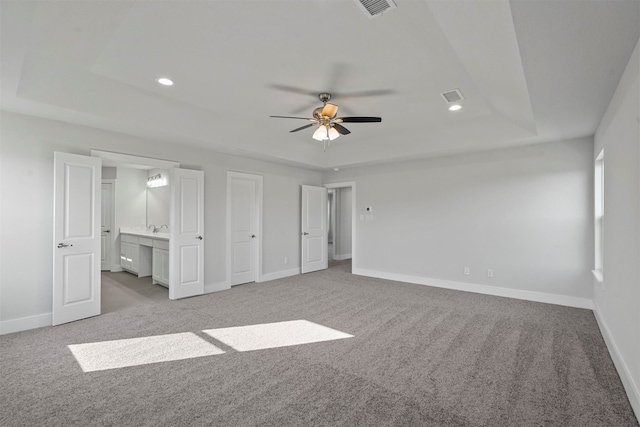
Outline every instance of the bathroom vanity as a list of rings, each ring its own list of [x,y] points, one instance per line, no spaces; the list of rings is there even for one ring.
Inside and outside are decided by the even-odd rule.
[[[120,257],[121,265],[124,270],[141,277],[152,276],[153,283],[169,287],[169,233],[165,232],[155,232],[138,229],[121,228],[120,231],[121,242],[120,247]]]

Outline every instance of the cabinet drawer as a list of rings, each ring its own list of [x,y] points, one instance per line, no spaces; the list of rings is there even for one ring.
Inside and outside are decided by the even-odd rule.
[[[163,240],[154,239],[153,242],[153,247],[156,248],[167,250],[169,250],[169,241]]]
[[[144,246],[152,247],[153,245],[153,240],[150,238],[140,237],[138,238],[140,246],[141,245]]]
[[[139,242],[139,238],[135,236],[124,234],[121,237],[121,241],[124,242],[133,243],[137,243]]]

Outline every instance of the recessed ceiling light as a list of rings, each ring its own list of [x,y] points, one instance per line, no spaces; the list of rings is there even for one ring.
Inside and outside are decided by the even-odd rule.
[[[172,86],[174,83],[171,79],[164,77],[160,78],[158,78],[157,81],[160,84],[166,86]]]
[[[455,104],[448,107],[449,111],[457,111],[462,109],[462,106],[458,104]]]

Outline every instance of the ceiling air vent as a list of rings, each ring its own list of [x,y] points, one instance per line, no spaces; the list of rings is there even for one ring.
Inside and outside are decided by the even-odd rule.
[[[393,0],[355,0],[355,1],[369,18],[372,18],[382,14],[387,11],[396,8],[396,6]]]
[[[454,103],[462,101],[464,98],[462,94],[458,89],[453,89],[455,90],[448,91],[440,94],[447,103]]]

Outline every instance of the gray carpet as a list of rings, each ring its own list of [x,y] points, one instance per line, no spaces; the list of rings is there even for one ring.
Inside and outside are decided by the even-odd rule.
[[[347,261],[328,270],[264,283],[237,286],[227,291],[179,301],[168,301],[166,291],[147,282],[137,285],[126,272],[104,275],[105,315],[73,323],[1,336],[0,426],[103,426],[195,426],[535,426],[638,426],[591,311],[352,276]],[[303,319],[351,334],[354,338],[248,352],[225,348],[226,354],[86,373],[82,372],[67,345],[192,331],[207,340],[206,329]],[[128,305],[126,293],[134,297]]]

